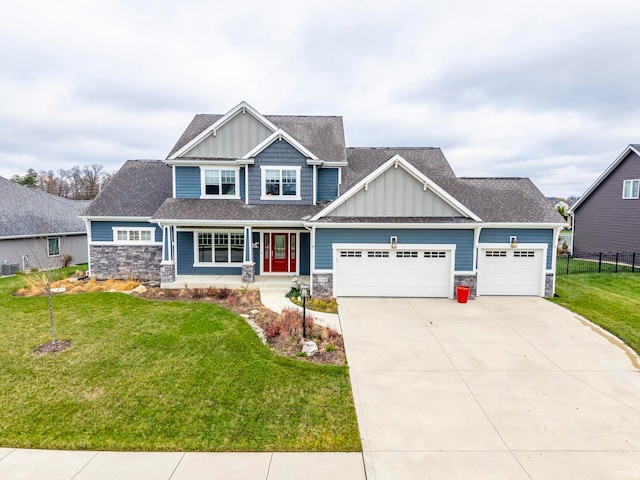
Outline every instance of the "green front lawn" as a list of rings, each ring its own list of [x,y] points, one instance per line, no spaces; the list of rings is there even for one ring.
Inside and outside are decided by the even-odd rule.
[[[640,354],[640,275],[623,273],[617,274],[602,274],[578,274],[557,276],[556,291],[559,296],[551,301],[564,306],[597,324],[621,339]]]
[[[54,300],[57,339],[73,341],[73,348],[56,354],[37,356],[31,351],[48,339],[47,298],[17,298],[10,294],[24,284],[22,277],[0,278],[0,446],[33,448],[168,451],[359,451],[361,447],[347,368],[312,364],[300,360],[280,357],[262,344],[244,320],[226,309],[209,303],[163,302],[145,300],[118,293],[93,293],[56,296]]]

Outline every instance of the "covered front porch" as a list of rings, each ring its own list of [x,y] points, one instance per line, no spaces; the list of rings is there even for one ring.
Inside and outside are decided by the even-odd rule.
[[[171,282],[164,282],[160,284],[162,288],[170,289],[193,288],[206,288],[210,287],[225,288],[240,288],[245,287],[255,289],[274,287],[275,288],[286,288],[287,290],[297,283],[303,283],[310,286],[310,276],[286,275],[256,275],[253,283],[243,282],[241,275],[176,275],[175,280]]]

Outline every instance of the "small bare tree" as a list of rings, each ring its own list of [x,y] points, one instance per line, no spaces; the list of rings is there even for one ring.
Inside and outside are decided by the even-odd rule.
[[[34,240],[29,246],[30,254],[28,258],[28,263],[32,272],[29,278],[32,284],[43,290],[47,296],[48,300],[49,323],[50,327],[51,343],[51,351],[57,351],[67,347],[58,348],[58,342],[56,342],[56,334],[54,318],[53,298],[56,292],[54,284],[59,278],[59,268],[61,268],[65,257],[62,253],[62,237],[49,237]]]

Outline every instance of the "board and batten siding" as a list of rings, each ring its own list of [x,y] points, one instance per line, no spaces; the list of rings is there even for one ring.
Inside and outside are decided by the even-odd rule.
[[[254,204],[274,204],[285,205],[289,204],[304,205],[313,205],[313,168],[306,163],[307,158],[285,140],[276,140],[267,147],[255,157],[254,165],[248,166],[249,170],[249,203]],[[261,166],[276,166],[280,167],[297,166],[301,167],[299,188],[301,200],[261,200],[262,184],[262,175]]]
[[[575,213],[573,248],[573,253],[640,252],[640,199],[622,199],[624,180],[640,179],[640,157],[633,152],[629,153],[598,187],[579,205]]]
[[[162,243],[162,229],[158,227],[158,225],[146,222],[106,221],[91,221],[91,242],[113,242],[113,227],[132,228],[155,228],[155,236],[154,241],[158,243]]]
[[[532,229],[510,228],[483,228],[480,234],[479,243],[494,243],[509,244],[510,236],[516,236],[518,244],[534,243],[541,244],[548,244],[546,266],[547,270],[552,268],[553,255],[555,255],[556,251],[554,243],[554,229]]]
[[[334,200],[338,195],[339,168],[319,168],[317,175],[318,186],[317,187],[317,199],[320,201]]]
[[[175,166],[175,192],[176,198],[200,198],[201,194],[201,171],[199,166]],[[245,194],[245,179],[244,168],[240,168],[238,171],[238,179],[240,194],[240,198],[244,198]],[[224,169],[224,166],[217,166],[212,163],[211,167]]]
[[[177,235],[176,254],[177,252],[176,273],[179,275],[242,275],[242,268],[240,264],[236,267],[235,266],[207,267],[194,267],[194,233],[190,231],[178,231]]]
[[[335,209],[327,216],[344,217],[393,217],[397,216],[406,217],[459,217],[463,215],[432,191],[424,189],[424,185],[403,168],[389,168],[379,176],[368,183],[366,188],[361,188],[357,193]]]
[[[273,133],[271,130],[249,113],[239,113],[224,124],[221,128],[217,130],[215,135],[210,135],[183,155],[183,157],[198,158],[240,158]]]
[[[379,243],[387,247],[390,245],[390,236],[398,236],[398,244],[456,244],[455,265],[455,271],[473,271],[473,256],[474,234],[473,229],[452,229],[448,230],[410,229],[330,229],[316,228],[315,266],[316,270],[333,270],[333,243],[373,244]]]

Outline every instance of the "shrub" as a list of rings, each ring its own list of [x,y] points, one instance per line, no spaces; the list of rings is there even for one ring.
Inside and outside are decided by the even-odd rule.
[[[61,266],[64,268],[68,267],[72,262],[73,261],[73,257],[69,254],[64,254],[61,258]]]

